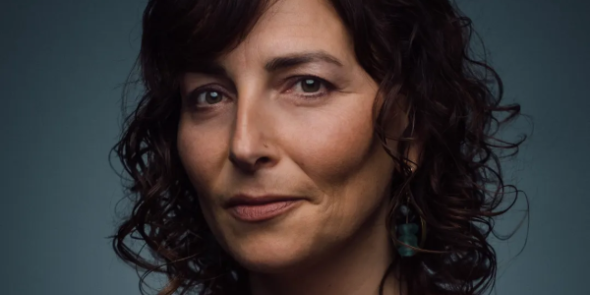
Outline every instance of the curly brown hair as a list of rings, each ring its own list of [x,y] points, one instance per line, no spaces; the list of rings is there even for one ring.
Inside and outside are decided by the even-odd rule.
[[[513,186],[504,184],[500,164],[503,150],[514,150],[508,156],[514,156],[526,136],[513,143],[497,138],[498,128],[520,116],[520,105],[499,105],[504,91],[500,77],[483,59],[475,59],[470,45],[473,30],[471,22],[448,0],[331,0],[352,38],[358,62],[380,86],[380,92],[385,100],[375,123],[375,131],[390,155],[402,168],[408,168],[406,153],[410,143],[419,139],[423,147],[419,168],[411,176],[402,173],[394,174],[390,207],[395,209],[405,189],[410,188],[415,203],[428,227],[428,237],[417,255],[396,259],[392,265],[400,268],[410,294],[481,294],[494,285],[497,264],[495,251],[486,239],[493,231],[495,217],[506,212],[515,202],[500,210],[507,188],[520,192]],[[130,179],[125,191],[133,200],[133,209],[112,237],[114,251],[121,259],[149,273],[158,272],[168,275],[168,285],[157,294],[187,293],[194,290],[201,294],[235,294],[246,289],[246,271],[230,258],[217,244],[200,212],[197,193],[189,181],[179,158],[176,145],[180,106],[179,75],[201,61],[212,60],[235,47],[243,40],[267,6],[267,1],[211,0],[149,0],[144,13],[141,49],[137,62],[142,76],[136,81],[128,80],[127,86],[139,82],[145,89],[134,111],[126,115],[123,135],[113,148]],[[390,150],[385,143],[392,137],[383,131],[399,93],[406,97],[411,110],[412,133],[408,128],[396,150]],[[125,242],[126,238],[140,239],[147,246],[155,262],[145,258]],[[391,208],[389,217],[392,225],[395,214]]]

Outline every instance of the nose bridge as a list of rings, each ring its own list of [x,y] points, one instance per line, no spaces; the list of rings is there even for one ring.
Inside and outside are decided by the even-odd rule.
[[[267,162],[273,158],[271,145],[272,127],[271,117],[263,102],[264,98],[262,88],[255,86],[255,81],[250,81],[246,87],[238,88],[237,108],[230,148],[230,160],[240,166],[247,166],[251,168],[262,162]]]
[[[234,130],[232,141],[232,150],[243,150],[260,140],[262,136],[263,130],[259,129],[258,127],[261,116],[260,111],[256,109],[256,102],[257,98],[252,95],[248,97],[242,94],[238,99]]]

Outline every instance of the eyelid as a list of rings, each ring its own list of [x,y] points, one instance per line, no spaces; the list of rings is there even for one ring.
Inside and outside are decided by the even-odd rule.
[[[335,85],[323,78],[314,75],[306,74],[297,75],[287,78],[287,85],[282,92],[287,93],[297,92],[293,90],[297,84],[301,83],[307,79],[312,79],[317,81],[324,87],[324,91],[319,91],[315,93],[307,94],[296,94],[296,96],[307,98],[311,98],[323,96],[338,88]],[[220,93],[223,97],[222,101],[232,98],[232,94],[228,94],[227,88],[217,83],[211,83],[199,86],[187,93],[187,100],[189,104],[195,107],[203,109],[206,108],[212,108],[221,103],[213,104],[209,106],[203,106],[204,104],[198,104],[197,100],[199,96],[208,91],[215,91]]]
[[[207,84],[198,87],[189,92],[187,96],[187,100],[190,105],[201,109],[208,108],[212,108],[216,105],[222,103],[218,103],[207,106],[201,106],[204,104],[199,104],[197,99],[204,93],[213,91],[218,92],[222,95],[222,101],[225,99],[229,99],[232,97],[225,91],[224,87],[220,86],[217,84]]]
[[[301,83],[307,79],[317,80],[325,89],[323,93],[321,92],[314,93],[306,95],[297,95],[301,97],[306,97],[310,98],[322,96],[332,91],[337,88],[333,84],[324,79],[317,76],[311,75],[300,75],[294,76],[289,78],[290,82],[288,84],[287,90],[284,92],[293,92],[293,88],[298,84]]]

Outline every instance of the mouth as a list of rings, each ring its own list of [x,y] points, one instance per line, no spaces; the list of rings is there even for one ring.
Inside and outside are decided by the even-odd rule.
[[[296,207],[303,199],[298,197],[276,196],[266,196],[254,197],[243,195],[238,195],[230,199],[226,206],[232,216],[239,220],[246,222],[260,222],[272,219],[281,215],[285,214]]]

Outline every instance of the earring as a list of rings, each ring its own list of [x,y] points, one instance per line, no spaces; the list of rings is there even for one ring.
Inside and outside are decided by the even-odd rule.
[[[420,242],[420,248],[422,248],[426,237],[426,224],[420,213],[418,208],[414,205],[417,210],[411,210],[412,204],[414,204],[411,200],[411,192],[408,186],[405,196],[404,204],[400,206],[397,216],[396,228],[397,236],[397,250],[400,256],[405,257],[415,256],[416,252],[413,248],[419,248],[419,242]],[[421,239],[419,241],[418,236],[419,231],[421,234]],[[419,222],[420,226],[416,223]]]

